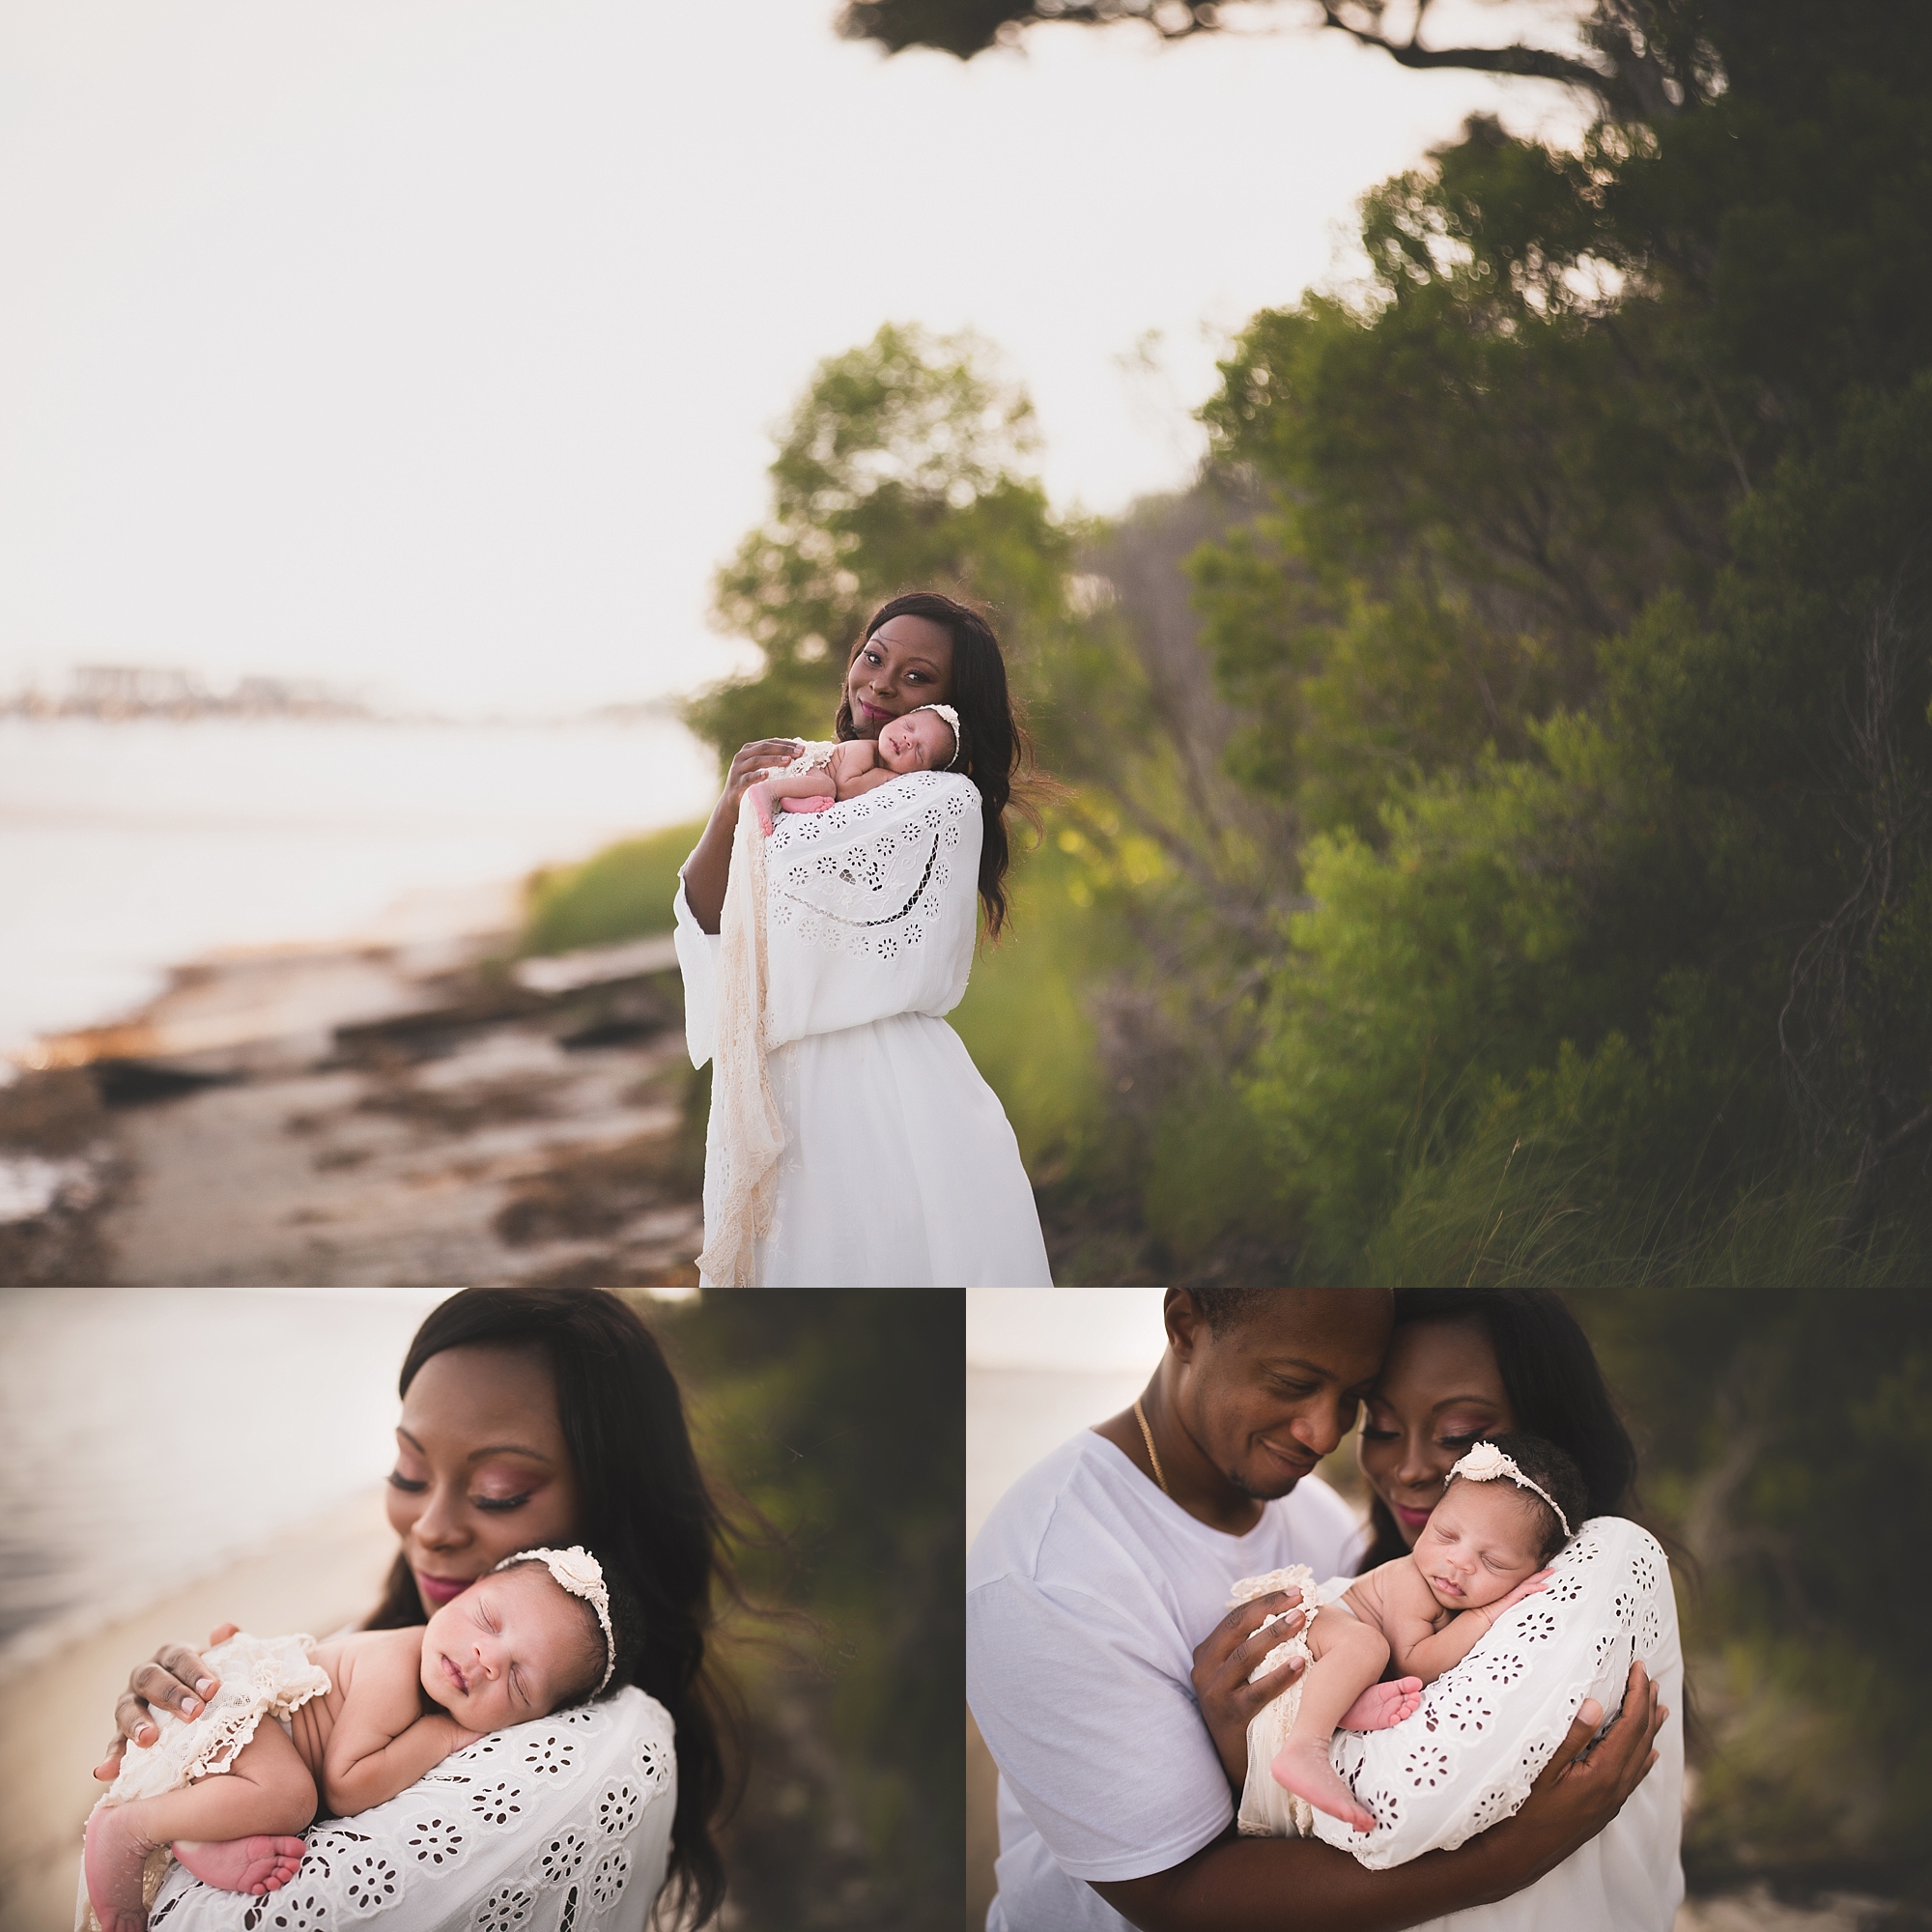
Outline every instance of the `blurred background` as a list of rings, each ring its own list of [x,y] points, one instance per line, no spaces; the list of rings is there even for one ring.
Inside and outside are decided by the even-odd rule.
[[[679,1056],[668,898],[724,756],[750,735],[825,729],[847,644],[874,600],[917,581],[990,602],[1057,795],[956,1022],[1019,1134],[1059,1281],[1547,1279],[1686,1293],[1754,1279],[1886,1294],[1926,1275],[1932,1222],[1932,655],[1927,646],[1932,15],[1904,0],[1827,14],[1800,0],[1445,0],[1433,8],[1138,0],[749,0],[734,9],[190,2],[0,10],[13,105],[0,129],[0,228],[18,290],[0,321],[0,1277],[24,1281],[691,1280],[702,1090]]]
[[[1911,1497],[1926,1472],[1923,1314],[1818,1304],[1801,1321],[1757,1290],[1725,1307],[1690,1296],[1683,1307],[1575,1289],[1564,1297],[1586,1327],[1638,1444],[1644,1520],[1678,1539],[1673,1565],[1696,1729],[1688,1740],[1684,1860],[1689,1891],[1676,1932],[1904,1932],[1932,1923],[1927,1857],[1926,1708],[1910,1662],[1918,1588],[1928,1577]],[[966,1482],[968,1541],[1013,1480],[1076,1433],[1127,1409],[1151,1379],[1165,1346],[1159,1289],[966,1291]],[[980,1932],[996,1885],[996,1770],[967,1714],[967,1928]],[[1366,1519],[1368,1502],[1351,1434],[1318,1472]],[[1850,1578],[1897,1577],[1904,1598],[1894,1613]],[[1906,1366],[1887,1368],[1888,1350],[1903,1347]]]
[[[71,1919],[81,1824],[98,1791],[89,1774],[112,1727],[112,1705],[133,1663],[168,1638],[200,1642],[215,1623],[327,1633],[368,1613],[394,1554],[380,1481],[392,1457],[396,1374],[413,1329],[444,1291],[14,1290],[0,1293],[0,1438],[7,1473],[0,1525],[0,1678],[10,1704],[8,1766],[0,1804],[0,1926],[7,1932],[64,1932]],[[963,1695],[961,1299],[955,1293],[673,1292],[637,1297],[684,1383],[700,1454],[753,1530],[737,1553],[752,1601],[791,1618],[728,1618],[722,1642],[743,1689],[751,1726],[751,1781],[726,1841],[731,1929],[952,1927],[961,1887],[959,1760],[932,1741],[953,1735]],[[298,1354],[327,1397],[291,1401],[287,1380],[261,1371]],[[238,1427],[252,1442],[245,1468],[231,1453]],[[157,1368],[191,1351],[199,1369]]]

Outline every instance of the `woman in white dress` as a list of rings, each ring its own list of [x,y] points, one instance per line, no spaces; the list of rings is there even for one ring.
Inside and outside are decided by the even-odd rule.
[[[403,1363],[401,1413],[387,1512],[402,1544],[382,1603],[362,1627],[381,1631],[418,1625],[508,1555],[532,1545],[593,1544],[641,1605],[642,1653],[627,1683],[597,1703],[495,1733],[446,1759],[399,1796],[350,1818],[317,1821],[294,1878],[263,1898],[210,1888],[173,1865],[151,1905],[156,1932],[326,1932],[379,1913],[385,1932],[436,1932],[457,1925],[527,1932],[642,1932],[662,1892],[666,1918],[699,1926],[717,1917],[725,1882],[714,1827],[727,1779],[715,1651],[708,1655],[714,1578],[724,1578],[721,1520],[690,1443],[679,1388],[650,1330],[622,1299],[602,1290],[474,1289],[444,1299],[422,1323]],[[153,1746],[160,1736],[154,1711],[191,1720],[224,1689],[200,1655],[177,1643],[135,1669],[117,1708],[115,1750],[94,1775],[108,1783],[120,1773],[123,1739]]]
[[[760,772],[791,760],[796,740],[758,740],[734,756],[724,794],[682,873],[675,907],[692,1063],[721,1060],[706,1141],[704,1281],[780,1286],[1048,1285],[1050,1275],[1031,1187],[1003,1109],[944,1016],[964,997],[981,911],[993,936],[1004,923],[1012,781],[1025,754],[997,638],[979,612],[937,593],[911,593],[885,604],[854,643],[836,727],[838,738],[874,738],[890,721],[925,704],[949,704],[960,720],[955,769],[914,772],[818,812],[782,814],[758,853],[746,853],[739,802]],[[733,867],[762,862],[758,1037],[751,1043],[770,1091],[748,1106],[724,1078],[734,1065],[730,960],[720,956]],[[755,1172],[747,1177],[747,1115],[765,1138]],[[727,1231],[745,1226],[754,1194],[757,1213],[742,1240],[727,1243]]]
[[[1413,1920],[1428,1932],[1671,1932],[1682,1897],[1683,1660],[1668,1561],[1657,1541],[1631,1520],[1637,1459],[1584,1332],[1553,1291],[1407,1290],[1396,1293],[1396,1328],[1358,1429],[1358,1458],[1373,1496],[1363,1572],[1410,1551],[1443,1492],[1450,1467],[1479,1439],[1525,1430],[1556,1443],[1574,1458],[1586,1479],[1589,1520],[1558,1557],[1550,1586],[1504,1616],[1461,1664],[1435,1682],[1412,1718],[1382,1732],[1338,1732],[1333,1762],[1378,1824],[1362,1835],[1317,1812],[1312,1834],[1375,1871],[1456,1847],[1522,1807],[1587,1697],[1614,1716],[1633,1659],[1642,1663],[1670,1716],[1656,1741],[1656,1764],[1606,1829],[1535,1882],[1487,1907]],[[1269,1702],[1286,1687],[1274,1673],[1250,1679],[1272,1643],[1258,1613],[1236,1612],[1195,1653],[1201,1708],[1230,1778],[1242,1792],[1244,1829],[1293,1834],[1249,1743],[1271,1732]]]

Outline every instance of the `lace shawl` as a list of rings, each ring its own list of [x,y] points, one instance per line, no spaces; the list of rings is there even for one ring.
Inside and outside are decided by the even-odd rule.
[[[749,787],[741,798],[721,924],[718,967],[710,1144],[723,1166],[707,1207],[705,1250],[696,1258],[701,1279],[711,1285],[739,1287],[753,1284],[757,1241],[769,1231],[777,1195],[778,1165],[785,1145],[784,1125],[773,1094],[767,1065],[768,956],[764,836]]]

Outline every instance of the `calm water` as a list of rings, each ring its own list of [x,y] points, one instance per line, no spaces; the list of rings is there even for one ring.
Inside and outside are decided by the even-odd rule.
[[[0,1055],[40,1034],[120,1015],[159,990],[169,966],[217,947],[331,938],[355,931],[406,895],[515,879],[539,865],[578,859],[612,838],[691,818],[706,810],[717,789],[713,756],[673,721],[565,725],[422,725],[216,720],[184,722],[0,719]]]
[[[446,1290],[0,1290],[0,1667],[49,1648],[67,1633],[126,1613],[366,1490],[392,1466],[397,1374],[413,1330]]]

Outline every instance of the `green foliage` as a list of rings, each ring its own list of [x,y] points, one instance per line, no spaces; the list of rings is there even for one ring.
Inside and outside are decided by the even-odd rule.
[[[541,871],[533,876],[526,891],[526,923],[517,948],[523,955],[558,952],[672,929],[677,872],[696,843],[703,825],[696,822],[615,843],[579,865]]]
[[[1060,612],[1068,543],[1030,469],[1036,439],[1031,403],[994,370],[989,348],[972,336],[934,338],[915,327],[886,325],[868,344],[822,361],[781,435],[772,469],[772,512],[715,579],[714,620],[720,629],[755,644],[764,659],[758,673],[714,688],[690,702],[686,720],[726,761],[742,743],[766,734],[829,737],[850,651],[870,610],[899,592],[922,587],[989,604],[1004,645],[1020,657]]]
[[[802,1609],[813,1623],[774,1628],[737,1619],[733,1664],[746,1679],[753,1736],[751,1791],[726,1844],[734,1921],[754,1932],[838,1926],[843,1932],[952,1932],[964,1879],[958,1821],[965,1804],[963,1756],[932,1749],[933,1738],[957,1732],[963,1704],[964,1397],[959,1366],[964,1314],[958,1294],[778,1290],[708,1293],[690,1307],[646,1307],[693,1396],[693,1426],[701,1456],[781,1537],[780,1545],[754,1540],[738,1552],[742,1577],[755,1599]]]

